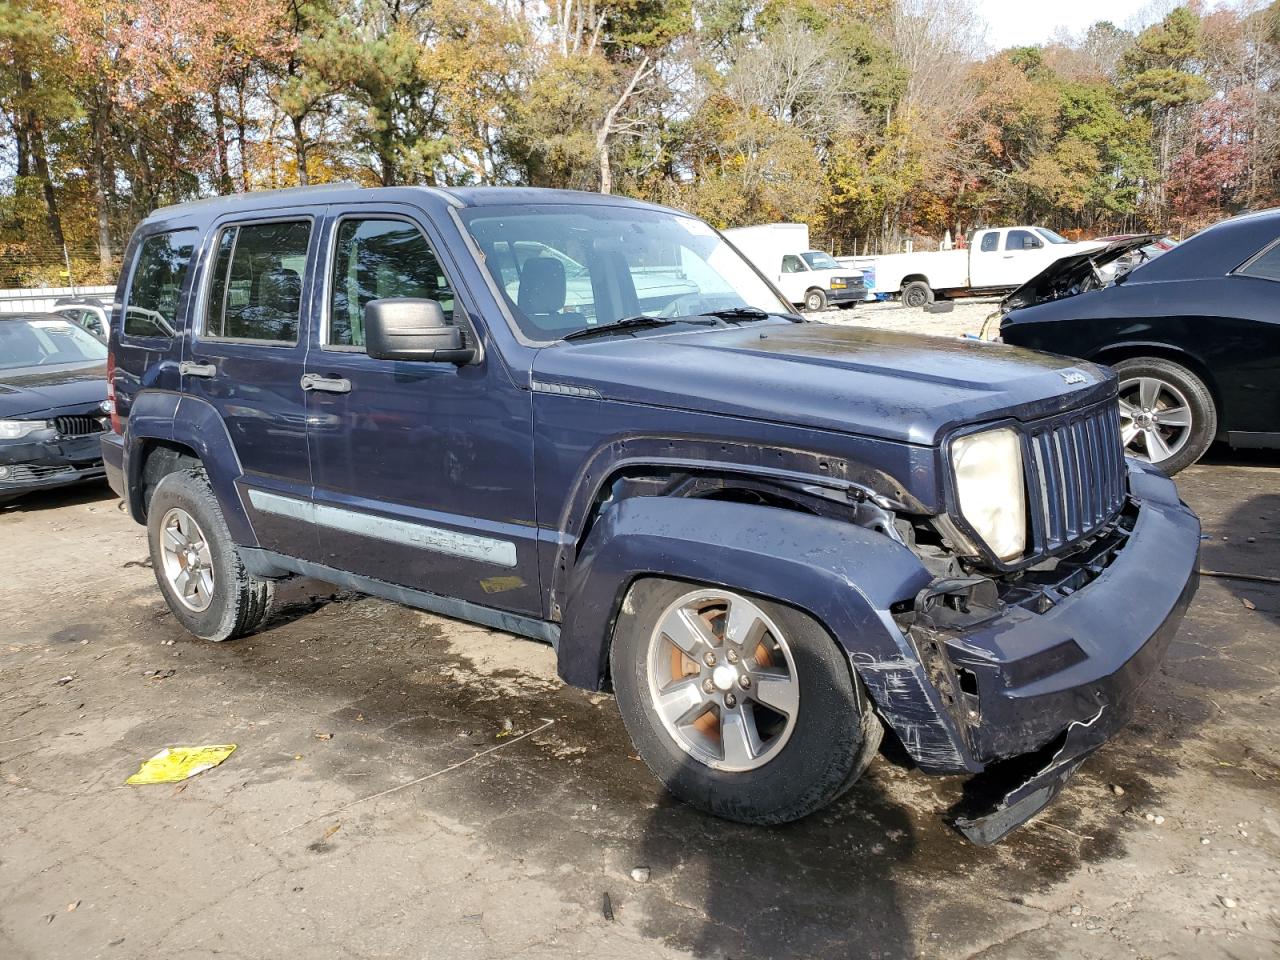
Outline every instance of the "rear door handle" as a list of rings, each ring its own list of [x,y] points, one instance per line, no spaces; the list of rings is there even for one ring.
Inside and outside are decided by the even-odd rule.
[[[214,377],[217,373],[217,368],[213,363],[203,364],[190,361],[181,361],[179,368],[180,375],[208,378]]]
[[[304,391],[318,391],[344,394],[350,392],[352,387],[350,380],[343,378],[328,378],[312,373],[302,375],[301,386]]]

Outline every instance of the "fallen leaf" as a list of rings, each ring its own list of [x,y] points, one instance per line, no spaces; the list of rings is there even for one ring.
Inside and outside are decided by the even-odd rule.
[[[1242,598],[1242,603],[1246,609],[1251,610],[1256,610],[1256,604],[1247,598]]]
[[[66,909],[68,913],[75,911],[82,901],[78,900],[68,904]]]
[[[341,822],[334,824],[325,830],[324,834],[322,835],[321,842],[327,842],[341,827]]]
[[[313,734],[315,739],[323,741],[332,740],[334,735],[330,732],[317,732]]]
[[[71,682],[75,679],[74,675],[69,675],[62,677],[55,681],[56,685],[65,685]]]

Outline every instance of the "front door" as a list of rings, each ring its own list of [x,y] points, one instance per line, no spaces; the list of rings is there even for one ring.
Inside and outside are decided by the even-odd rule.
[[[309,501],[311,481],[303,392],[300,381],[306,349],[305,328],[310,285],[309,268],[322,221],[323,208],[299,209],[269,220],[230,220],[220,223],[203,258],[202,293],[181,367],[183,393],[214,405],[230,436],[242,473],[238,484],[260,547],[303,559],[314,557],[318,545],[312,523],[294,505]]]
[[[532,456],[531,393],[518,387],[495,351],[482,351],[471,365],[372,359],[364,350],[363,310],[370,300],[408,297],[437,299],[447,317],[467,330],[468,342],[483,345],[483,328],[451,280],[449,267],[436,252],[442,249],[428,221],[416,209],[381,205],[349,209],[326,225],[322,320],[313,336],[305,367],[310,387],[306,401],[314,490],[314,509],[323,563],[379,580],[521,613],[540,614]]]
[[[1045,240],[1029,230],[1021,229],[1010,229],[1005,234],[999,256],[988,256],[982,260],[985,276],[979,284],[978,277],[973,278],[974,285],[981,287],[1018,287],[1036,275],[1055,259],[1055,255],[1045,249]]]

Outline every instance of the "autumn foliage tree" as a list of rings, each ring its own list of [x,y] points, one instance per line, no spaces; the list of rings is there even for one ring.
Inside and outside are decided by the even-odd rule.
[[[719,226],[803,219],[817,239],[842,253],[896,249],[908,238],[924,246],[987,223],[1037,222],[1080,235],[1151,229],[1189,230],[1242,209],[1280,203],[1280,0],[1233,7],[1178,6],[1130,27],[1105,22],[1037,46],[991,52],[983,42],[983,25],[967,0],[179,0],[0,0],[0,283],[113,278],[132,225],[158,205],[216,193],[344,180],[367,184],[529,184],[624,193],[688,208]]]

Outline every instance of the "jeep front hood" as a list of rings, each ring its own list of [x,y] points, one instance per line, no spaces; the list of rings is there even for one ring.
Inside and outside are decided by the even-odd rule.
[[[932,446],[954,426],[1009,417],[1030,420],[1091,403],[1115,392],[1114,375],[1090,363],[978,340],[941,338],[819,323],[758,323],[716,330],[619,337],[559,344],[540,350],[532,366],[537,381],[587,388],[611,400],[774,422]]]

